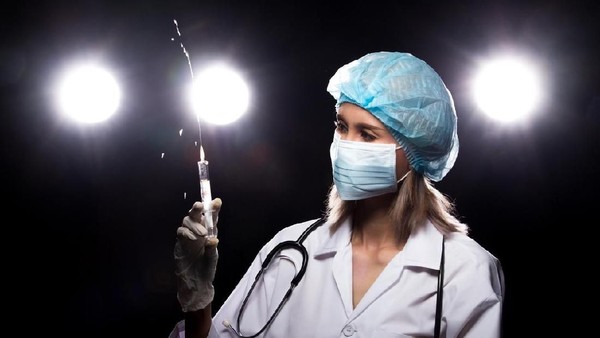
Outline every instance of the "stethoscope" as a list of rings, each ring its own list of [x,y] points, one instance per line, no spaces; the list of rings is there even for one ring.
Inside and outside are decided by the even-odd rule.
[[[251,295],[257,282],[266,270],[275,256],[283,250],[288,249],[292,249],[301,253],[302,257],[302,263],[298,272],[290,283],[290,287],[273,313],[266,323],[259,331],[252,335],[244,335],[233,327],[230,322],[224,320],[223,324],[234,332],[238,337],[245,338],[252,338],[256,337],[265,331],[273,321],[289,298],[295,288],[301,280],[306,271],[309,257],[307,250],[302,244],[308,235],[325,222],[325,218],[320,218],[306,229],[304,231],[297,240],[293,240],[283,241],[270,251],[255,278],[255,279],[243,301],[237,317],[237,327],[240,327],[241,318]],[[444,247],[445,237],[443,237],[441,258],[438,276],[436,306],[434,333],[434,338],[439,338],[440,334],[441,315],[442,309],[443,290],[444,268]]]

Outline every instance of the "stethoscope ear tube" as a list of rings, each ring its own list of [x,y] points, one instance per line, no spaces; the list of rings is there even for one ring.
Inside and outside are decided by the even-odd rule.
[[[296,241],[288,240],[277,244],[268,254],[262,264],[262,267],[261,272],[268,267],[274,256],[283,250],[288,248],[297,249],[298,244]]]
[[[440,336],[442,307],[443,301],[443,288],[444,276],[445,254],[445,237],[442,237],[442,248],[438,278],[437,292],[436,305],[435,324],[434,329],[434,338],[439,338]]]
[[[308,259],[308,253],[306,249],[299,240],[297,241],[288,240],[280,243],[275,246],[268,254],[265,259],[262,265],[261,271],[257,275],[258,279],[262,274],[268,267],[275,256],[282,251],[286,249],[292,249],[298,251],[302,256],[302,263],[300,268],[298,272],[291,282],[296,287],[300,281],[305,273],[307,267]]]

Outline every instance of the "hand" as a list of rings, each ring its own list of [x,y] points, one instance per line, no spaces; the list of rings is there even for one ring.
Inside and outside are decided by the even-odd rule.
[[[218,238],[206,238],[207,231],[205,225],[204,204],[197,201],[183,220],[182,224],[177,230],[177,240],[175,245],[174,256],[176,265],[177,287],[177,297],[184,312],[196,311],[204,308],[211,303],[214,297],[214,288],[212,284],[215,275],[218,258],[217,246]],[[216,198],[211,202],[213,223],[217,226],[218,216],[222,203],[221,199]]]

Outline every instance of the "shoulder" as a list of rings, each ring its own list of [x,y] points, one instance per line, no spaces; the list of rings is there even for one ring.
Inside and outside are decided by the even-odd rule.
[[[447,252],[457,259],[467,264],[484,265],[500,265],[499,260],[491,253],[472,238],[462,233],[452,233],[446,237],[445,247]]]
[[[265,246],[265,247],[272,248],[276,246],[279,243],[290,240],[295,241],[310,227],[318,221],[320,220],[320,218],[316,218],[293,224],[282,229],[277,232]],[[326,226],[321,226],[315,230],[315,232],[319,231],[320,233]],[[307,238],[311,239],[319,236],[310,236]]]
[[[498,297],[502,298],[504,278],[501,264],[499,260],[491,253],[472,238],[464,234],[458,233],[454,233],[446,237],[445,250],[446,275],[450,278],[449,283],[453,279],[459,281],[463,285],[470,285],[486,293],[494,294]]]
[[[273,254],[275,248],[282,243],[288,241],[292,241],[296,242],[306,231],[320,219],[316,218],[291,225],[281,229],[261,248],[256,258],[259,263],[264,262],[268,256]],[[307,236],[305,241],[302,244],[310,255],[320,248],[322,242],[326,240],[328,232],[328,225],[327,227],[324,222],[321,226],[317,227]],[[276,254],[292,259],[295,263],[297,260],[301,263],[302,257],[297,250],[278,250]]]

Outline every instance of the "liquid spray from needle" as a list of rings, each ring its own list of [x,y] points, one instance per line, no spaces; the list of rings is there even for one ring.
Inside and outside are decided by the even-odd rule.
[[[200,150],[200,160],[198,164],[200,182],[201,198],[204,206],[208,238],[217,237],[217,229],[212,216],[212,199],[208,168],[208,161],[206,161],[202,141],[200,118],[200,111],[205,120],[212,123],[222,125],[235,121],[245,113],[249,103],[250,94],[247,85],[241,76],[231,68],[226,66],[222,63],[218,63],[212,67],[205,69],[199,76],[199,81],[195,81],[189,54],[182,43],[179,43],[187,59],[194,86],[192,98],[197,114]],[[181,34],[176,20],[174,20],[177,32],[181,39]]]
[[[201,200],[204,206],[205,224],[207,231],[206,238],[216,238],[218,233],[217,229],[214,223],[212,215],[212,196],[209,175],[208,161],[205,158],[205,154],[202,145],[202,140],[201,125],[199,115],[197,115],[200,151],[200,161],[197,162],[199,172],[200,186]],[[189,54],[184,46],[182,42],[179,43],[187,59],[192,80],[194,79],[194,75]],[[181,35],[177,20],[173,20],[176,27],[177,33],[181,40]]]

